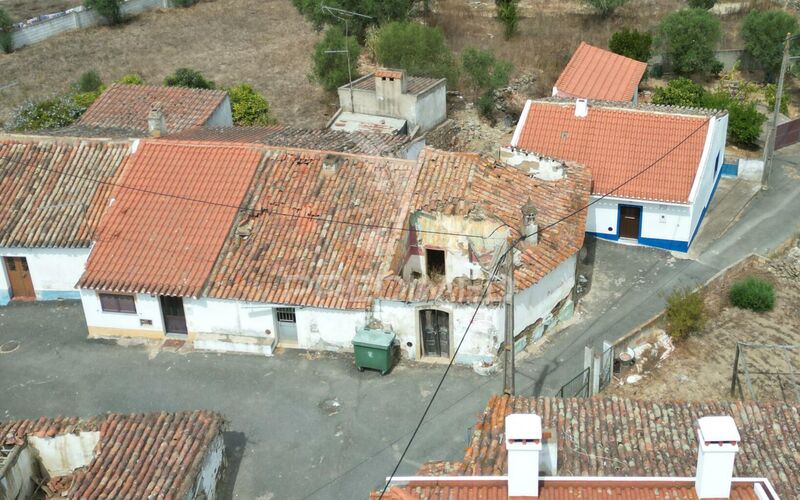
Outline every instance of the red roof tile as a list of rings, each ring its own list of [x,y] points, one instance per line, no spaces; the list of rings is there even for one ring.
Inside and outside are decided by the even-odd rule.
[[[591,170],[594,180],[592,194],[597,195],[611,194],[615,197],[682,203],[688,203],[690,194],[706,142],[711,118],[707,116],[686,115],[602,105],[590,105],[587,117],[576,117],[574,102],[531,101],[526,119],[517,126],[522,128],[517,141],[511,145],[530,152],[583,164]],[[617,190],[613,191],[630,178],[634,179]]]
[[[147,117],[154,104],[159,103],[165,119],[167,131],[173,133],[188,128],[205,124],[214,112],[227,97],[227,92],[220,90],[212,90],[140,85],[112,84],[87,110],[78,121],[77,126],[130,130],[133,135],[147,135],[148,131]]]
[[[115,291],[138,292],[182,296],[198,296],[207,279],[242,201],[262,156],[258,148],[239,145],[213,145],[151,141],[143,141],[136,153],[130,157],[123,176],[114,193],[115,200],[103,219],[96,244],[87,263],[87,268],[79,283],[80,287]]]
[[[0,246],[11,247],[89,247],[102,214],[107,205],[111,189],[110,185],[97,182],[115,183],[129,150],[129,143],[100,141],[56,139],[19,136],[0,137],[0,239]]]
[[[647,68],[647,63],[634,60],[594,46],[581,42],[555,84],[559,97],[580,97],[595,100],[620,101],[626,102],[631,101],[638,90],[638,86]]]
[[[99,432],[100,436],[93,459],[85,468],[77,469],[71,475],[52,478],[47,485],[56,491],[55,497],[84,498],[184,498],[191,493],[209,446],[214,439],[220,438],[224,422],[219,414],[207,411],[136,414],[125,415],[113,414],[86,419],[60,417],[0,422],[0,443],[23,444],[28,436],[50,437],[81,432]]]

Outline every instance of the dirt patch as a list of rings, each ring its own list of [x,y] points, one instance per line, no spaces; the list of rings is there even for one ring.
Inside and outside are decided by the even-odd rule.
[[[16,22],[22,21],[36,17],[45,14],[57,13],[82,4],[81,0],[0,0],[0,8],[3,8],[12,18]]]
[[[648,370],[640,370],[642,378],[634,383],[625,383],[634,368],[624,371],[616,376],[614,382],[604,394],[644,399],[718,400],[731,399],[730,390],[736,342],[771,344],[800,344],[800,249],[796,243],[789,250],[771,259],[753,259],[744,266],[737,267],[703,289],[710,320],[704,331],[676,344],[674,352],[659,361]],[[728,293],[733,283],[747,276],[759,276],[773,283],[775,288],[775,309],[765,313],[758,313],[733,307],[729,302]],[[782,352],[760,350],[748,355],[750,371],[773,371],[786,369],[786,358]],[[758,399],[783,399],[786,395],[787,380],[769,376],[753,376],[752,380]],[[794,365],[794,370],[800,370],[800,351],[789,352],[789,363]],[[652,329],[663,328],[663,324],[655,324]]]
[[[67,91],[70,83],[88,69],[97,69],[104,81],[109,82],[128,73],[139,72],[147,82],[158,84],[177,67],[193,67],[223,87],[246,81],[265,94],[277,119],[283,124],[307,127],[321,127],[336,109],[336,96],[309,82],[310,58],[314,44],[320,36],[297,12],[289,0],[207,0],[187,9],[154,10],[143,13],[120,28],[98,27],[66,33],[8,55],[0,55],[0,84],[17,83],[0,91],[0,122],[8,121],[14,109],[28,99],[37,99]]]

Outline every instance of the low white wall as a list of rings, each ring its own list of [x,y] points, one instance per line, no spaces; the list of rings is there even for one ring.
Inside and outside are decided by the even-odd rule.
[[[28,436],[28,443],[36,450],[40,462],[47,472],[49,476],[54,477],[67,475],[79,468],[85,467],[91,462],[95,455],[95,450],[101,434],[95,430],[91,432],[80,432],[76,434],[71,433],[49,437]]]
[[[187,499],[202,498],[209,500],[214,500],[216,497],[216,489],[223,463],[224,453],[224,443],[222,435],[217,435],[210,444],[194,486],[191,492],[187,495]]]
[[[27,262],[33,286],[38,300],[69,299],[77,299],[80,295],[75,285],[83,272],[90,249],[86,248],[71,249],[63,248],[30,248],[0,247],[0,261],[5,257],[24,257]],[[11,291],[4,263],[0,262],[0,306],[6,304],[11,295]]]
[[[432,90],[417,97],[415,113],[416,119],[416,125],[420,126],[421,131],[427,131],[435,127],[445,121],[447,113],[446,100],[446,85],[442,85]]]
[[[102,310],[98,294],[93,290],[80,290],[82,304],[89,333],[93,336],[134,336],[157,337],[163,336],[164,330],[163,320],[158,296],[154,296],[147,294],[135,294],[136,313],[126,313],[106,312]]]
[[[764,164],[763,160],[753,159],[747,159],[741,158],[738,163],[738,170],[737,177],[748,180],[755,181],[761,181],[762,176],[763,174]]]
[[[226,96],[221,104],[215,110],[204,125],[210,127],[231,127],[233,126],[231,105],[229,96]]]
[[[39,468],[33,453],[30,447],[23,445],[15,461],[0,479],[0,499],[15,500],[21,500],[33,498],[33,494],[37,487],[37,483],[40,479]]]
[[[575,281],[577,254],[575,254],[557,266],[554,270],[532,286],[516,294],[514,300],[514,325],[515,335],[521,333],[524,329],[533,324],[539,319],[546,320],[556,305],[571,294]]]

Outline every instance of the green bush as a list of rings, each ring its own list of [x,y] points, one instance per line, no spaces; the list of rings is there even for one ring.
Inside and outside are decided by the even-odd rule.
[[[759,112],[754,103],[750,102],[743,102],[732,98],[727,94],[720,92],[706,94],[703,98],[701,105],[706,108],[713,109],[725,109],[729,112],[728,125],[728,139],[735,144],[746,147],[752,147],[756,145],[761,133],[762,126],[768,117]]]
[[[315,27],[320,28],[324,25],[343,26],[341,20],[329,13],[322,10],[322,5],[333,7],[369,16],[370,18],[355,16],[348,18],[349,28],[348,35],[355,35],[358,39],[363,40],[368,27],[375,25],[381,25],[394,21],[405,21],[412,10],[416,0],[291,0],[298,11],[313,23]]]
[[[95,91],[74,93],[70,97],[75,104],[77,106],[84,109],[88,108],[101,94],[103,90],[99,90]]]
[[[215,89],[215,84],[213,81],[207,80],[201,73],[196,70],[188,68],[179,68],[171,75],[167,76],[164,80],[164,85],[174,87],[183,87],[201,89]]]
[[[358,76],[357,63],[360,53],[360,48],[354,36],[345,37],[343,30],[336,26],[331,26],[326,32],[324,38],[316,43],[312,59],[313,78],[326,90],[333,90],[342,85],[348,83],[350,76],[355,80]],[[348,70],[348,55],[344,53],[328,53],[328,51],[345,50],[349,50],[349,58],[350,64]]]
[[[492,113],[494,112],[495,106],[495,99],[493,94],[490,90],[480,95],[475,104],[477,109],[481,115],[487,118],[491,117]]]
[[[122,0],[84,0],[84,6],[95,11],[109,23],[113,25],[117,25],[122,23],[124,19],[121,9]]]
[[[625,4],[628,0],[582,0],[587,4],[594,8],[601,16],[606,17],[610,16],[617,8]]]
[[[659,43],[663,48],[664,54],[671,63],[673,71],[679,75],[690,75],[694,74],[717,75],[722,69],[722,65],[715,59],[715,49],[721,37],[720,21],[716,17],[706,10],[700,9],[685,9],[666,15],[659,26]]]
[[[483,116],[489,117],[494,109],[495,100],[494,95],[495,90],[508,84],[510,73],[513,67],[510,62],[496,58],[490,50],[467,48],[462,55],[462,63],[463,73],[467,83],[474,95],[479,95],[476,104],[479,111]]]
[[[411,22],[392,22],[381,27],[376,34],[374,44],[375,54],[379,64],[385,67],[404,69],[409,74],[415,76],[422,76],[447,79],[450,86],[454,86],[457,80],[457,71],[452,53],[446,44],[442,29]]]
[[[131,85],[142,85],[145,83],[142,77],[139,74],[134,73],[128,74],[123,76],[115,81],[117,83]]]
[[[706,91],[703,87],[687,78],[680,77],[670,81],[666,87],[661,87],[657,88],[653,91],[652,100],[653,104],[687,107],[698,107],[700,106]]]
[[[765,71],[765,75],[768,81],[773,81],[779,72],[781,64],[785,37],[787,33],[795,33],[798,29],[798,23],[795,17],[781,10],[771,10],[765,11],[753,10],[744,19],[741,29],[741,35],[744,41],[745,48],[752,58]]]
[[[681,289],[673,292],[667,299],[667,304],[665,314],[667,326],[667,332],[673,339],[678,340],[686,338],[690,334],[700,332],[704,327],[707,319],[704,300],[700,292],[687,289]]]
[[[613,52],[642,62],[646,62],[651,58],[652,34],[645,32],[641,32],[635,29],[624,28],[624,29],[613,34],[609,42],[609,49]]]
[[[239,84],[228,89],[231,101],[232,114],[234,123],[241,126],[246,125],[268,125],[274,123],[273,119],[270,115],[270,110],[269,105],[265,97],[257,92],[248,84]]]
[[[13,26],[13,20],[1,6],[0,8],[0,50],[6,53],[11,53],[13,50],[13,38],[12,34]]]
[[[172,0],[172,4],[176,7],[180,7],[185,8],[189,7],[197,3],[198,0]]]
[[[731,302],[736,308],[747,309],[757,312],[762,312],[772,310],[774,306],[774,288],[772,284],[765,280],[751,276],[734,284],[729,293],[729,297]]]
[[[11,122],[11,128],[16,131],[27,131],[58,128],[68,126],[78,119],[85,109],[74,102],[70,96],[61,96],[37,102],[28,102],[16,110]]]
[[[688,0],[688,4],[690,8],[697,8],[709,10],[716,4],[716,0]]]
[[[777,89],[775,84],[767,84],[764,88],[764,97],[767,103],[768,107],[770,111],[774,110],[776,98],[776,93]],[[788,93],[784,87],[781,100],[780,112],[784,114],[788,114],[788,105],[790,98]]]
[[[101,78],[96,70],[90,70],[80,75],[78,79],[73,85],[74,90],[79,93],[94,92],[100,90],[103,85]]]
[[[497,0],[497,17],[504,26],[504,32],[506,39],[511,38],[518,31],[519,16],[517,0]]]

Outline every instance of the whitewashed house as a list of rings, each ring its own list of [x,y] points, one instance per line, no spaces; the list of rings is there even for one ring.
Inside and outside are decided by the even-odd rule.
[[[580,163],[589,169],[593,178],[591,198],[593,202],[587,217],[586,231],[604,239],[683,252],[688,251],[711,201],[721,174],[728,121],[728,113],[709,110],[588,101],[584,99],[570,100],[546,99],[527,102],[510,145],[502,149],[501,156],[504,161],[525,171],[536,172],[550,165],[554,158]]]
[[[130,148],[128,142],[4,135],[0,139],[0,254],[0,305],[6,305],[11,300],[78,299],[80,294],[74,285],[83,272],[98,222],[109,200],[110,187],[99,182],[115,182]]]
[[[321,350],[350,350],[357,330],[367,327],[395,332],[404,356],[413,359],[450,358],[481,296],[493,263],[509,238],[567,215],[588,201],[589,177],[582,167],[564,167],[559,178],[544,180],[477,155],[425,150],[417,161],[343,153],[214,142],[143,140],[125,169],[125,188],[119,190],[101,225],[96,244],[79,284],[90,337],[178,338],[200,349],[271,354],[276,345]],[[516,306],[515,327],[520,347],[563,317],[571,314],[576,255],[583,243],[584,213],[525,242],[515,254]],[[503,339],[503,282],[493,283],[456,361],[461,363],[492,362]]]

